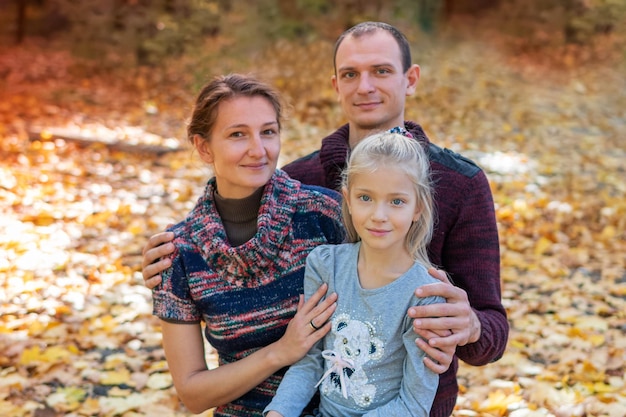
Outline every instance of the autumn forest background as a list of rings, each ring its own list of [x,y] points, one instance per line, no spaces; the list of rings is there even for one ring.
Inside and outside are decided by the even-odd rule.
[[[210,173],[185,142],[185,125],[196,91],[210,76],[231,72],[253,73],[279,87],[290,107],[284,129],[281,165],[317,148],[322,137],[344,122],[330,83],[333,41],[346,28],[362,20],[384,20],[406,32],[423,75],[416,94],[407,101],[407,119],[419,121],[434,142],[472,158],[487,172],[494,194],[501,241],[503,299],[512,326],[506,355],[498,362],[479,368],[462,365],[459,374],[461,390],[454,416],[601,416],[626,416],[626,27],[625,0],[342,0],[186,0],[0,0],[0,415],[4,417],[111,416],[190,416],[176,397],[161,347],[158,323],[151,315],[151,297],[141,278],[141,250],[148,237],[180,218],[192,207]],[[209,364],[216,362],[207,345]]]

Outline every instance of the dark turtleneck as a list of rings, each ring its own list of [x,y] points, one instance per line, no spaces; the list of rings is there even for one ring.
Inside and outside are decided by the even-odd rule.
[[[224,226],[229,242],[233,247],[238,246],[248,241],[256,234],[257,228],[257,222],[261,199],[265,187],[261,187],[249,196],[241,199],[235,199],[223,198],[216,192],[214,196],[215,205]]]

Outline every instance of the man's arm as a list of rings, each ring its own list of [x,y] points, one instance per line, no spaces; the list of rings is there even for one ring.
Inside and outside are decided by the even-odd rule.
[[[415,318],[414,329],[419,334],[427,330],[452,330],[452,336],[429,338],[429,344],[442,348],[457,345],[456,353],[459,358],[471,365],[484,365],[500,358],[504,352],[508,338],[509,328],[505,310],[501,302],[499,241],[492,195],[485,174],[481,171],[467,181],[464,187],[467,191],[463,196],[453,195],[451,199],[458,201],[457,214],[454,222],[446,231],[445,244],[441,250],[443,267],[454,281],[454,286],[443,276],[441,282],[424,286],[416,292],[419,297],[437,295],[446,298],[447,304],[418,307],[409,310],[409,316]]]
[[[171,260],[166,256],[174,252],[174,246],[171,242],[174,238],[174,232],[162,232],[151,236],[143,250],[142,273],[145,285],[149,288],[152,289],[162,282],[161,273],[171,266]]]

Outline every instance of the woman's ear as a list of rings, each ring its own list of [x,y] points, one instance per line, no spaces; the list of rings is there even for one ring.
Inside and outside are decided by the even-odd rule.
[[[198,134],[194,134],[193,139],[194,145],[203,161],[211,165],[214,161],[213,155],[209,145],[207,139]]]

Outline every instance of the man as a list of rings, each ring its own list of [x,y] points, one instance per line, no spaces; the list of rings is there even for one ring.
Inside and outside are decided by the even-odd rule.
[[[434,236],[429,247],[430,260],[448,274],[454,284],[440,271],[431,271],[443,282],[416,289],[416,296],[443,296],[448,303],[411,308],[408,313],[414,320],[414,331],[429,341],[417,340],[418,345],[434,359],[426,359],[426,365],[440,375],[439,385],[430,416],[449,416],[453,411],[458,391],[456,376],[458,366],[457,357],[474,366],[484,365],[499,359],[503,354],[507,341],[509,328],[505,310],[501,302],[498,236],[492,194],[484,172],[472,162],[461,156],[432,144],[418,124],[404,120],[405,99],[414,93],[420,76],[419,65],[412,64],[409,44],[404,35],[392,26],[377,22],[365,22],[352,27],[342,34],[335,44],[334,61],[335,72],[332,82],[349,123],[323,139],[321,149],[295,161],[282,168],[292,177],[305,183],[337,189],[349,150],[363,138],[375,132],[393,130],[414,138],[424,145],[429,155],[434,186],[437,217]],[[152,237],[144,250],[143,275],[150,288],[160,281],[158,273],[170,265],[167,260],[151,263],[172,250],[169,245],[156,246],[172,238],[163,232]],[[452,351],[457,353],[447,368]],[[433,336],[433,330],[448,336]]]

